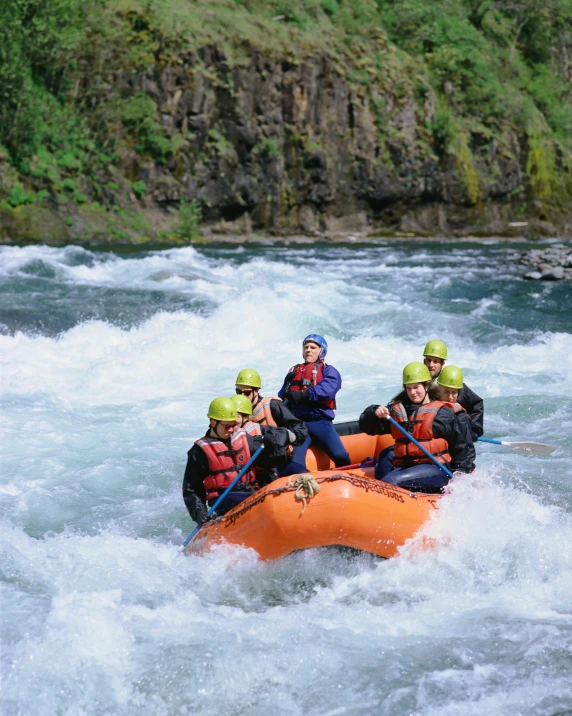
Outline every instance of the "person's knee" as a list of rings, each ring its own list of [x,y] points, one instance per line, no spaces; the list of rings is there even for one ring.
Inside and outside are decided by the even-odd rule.
[[[343,467],[351,464],[351,459],[347,451],[345,454],[332,457],[336,467]]]
[[[385,480],[385,477],[393,470],[394,452],[394,446],[392,445],[380,451],[375,468],[375,472],[374,474],[376,479]]]
[[[305,465],[299,462],[293,460],[289,462],[279,470],[279,476],[282,477],[297,474],[303,474],[309,472]]]
[[[397,469],[396,470],[392,470],[387,473],[383,476],[379,478],[377,478],[389,484],[396,485],[398,484],[398,481],[401,474],[401,470]]]
[[[401,471],[395,484],[405,489],[416,492],[422,492],[430,494],[439,494],[448,483],[449,479],[446,473],[442,470],[434,465],[422,464]]]

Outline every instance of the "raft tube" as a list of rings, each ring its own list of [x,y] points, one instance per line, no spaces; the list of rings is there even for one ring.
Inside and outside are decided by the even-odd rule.
[[[278,559],[298,550],[327,546],[341,546],[354,548],[386,558],[395,556],[402,545],[416,533],[438,507],[440,496],[411,492],[375,479],[372,467],[357,467],[349,469],[336,469],[320,450],[308,451],[307,465],[320,489],[312,498],[304,498],[295,482],[298,475],[280,478],[258,491],[220,518],[204,525],[190,542],[186,550],[187,554],[202,555],[216,544],[225,543],[254,549],[262,560]],[[389,436],[370,436],[361,433],[341,435],[353,463],[375,455],[393,442]]]

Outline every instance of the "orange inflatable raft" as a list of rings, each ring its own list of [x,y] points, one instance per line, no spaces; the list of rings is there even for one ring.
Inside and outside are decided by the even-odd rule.
[[[255,493],[219,519],[205,524],[188,544],[186,550],[188,554],[203,554],[216,544],[224,542],[254,549],[262,559],[278,559],[298,550],[324,546],[345,546],[375,554],[385,558],[395,556],[402,545],[410,538],[438,507],[440,496],[414,493],[374,479],[372,467],[358,467],[347,469],[336,469],[324,453],[313,448],[308,451],[306,463],[320,491],[308,498],[296,475],[278,479]],[[353,463],[358,463],[368,457],[375,456],[393,441],[390,436],[370,436],[362,433],[341,436]]]

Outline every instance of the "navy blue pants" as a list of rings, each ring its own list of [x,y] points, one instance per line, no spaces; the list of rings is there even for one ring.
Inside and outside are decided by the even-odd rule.
[[[442,469],[431,463],[422,463],[406,468],[398,468],[391,471],[382,478],[385,482],[392,484],[411,491],[435,494],[440,493],[444,487],[448,484],[450,478]]]
[[[294,462],[303,464],[305,467],[305,460],[307,451],[311,444],[312,444],[323,450],[332,460],[337,468],[350,464],[350,458],[344,446],[331,421],[327,420],[306,421],[305,423],[310,433],[302,445],[294,447],[292,458]]]
[[[382,450],[379,454],[375,468],[375,478],[381,480],[385,480],[385,476],[393,470],[394,450],[394,445],[390,445],[390,446]]]
[[[303,473],[307,473],[308,471],[305,465],[294,460],[291,460],[282,467],[278,469],[278,474],[280,477],[297,474]]]

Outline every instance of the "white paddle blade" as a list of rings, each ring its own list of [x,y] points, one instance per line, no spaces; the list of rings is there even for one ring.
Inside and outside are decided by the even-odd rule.
[[[520,452],[542,456],[546,456],[552,454],[557,448],[557,446],[532,442],[510,442],[502,441],[502,444],[518,452]]]

